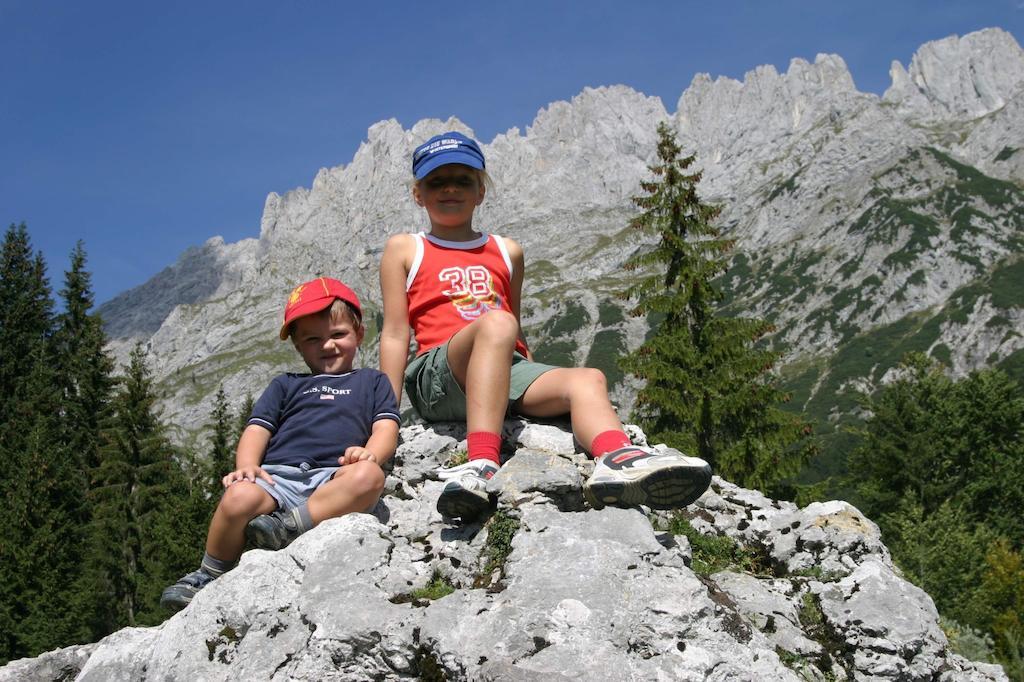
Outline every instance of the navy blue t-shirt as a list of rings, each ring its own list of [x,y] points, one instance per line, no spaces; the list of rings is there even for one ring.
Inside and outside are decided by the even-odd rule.
[[[312,467],[338,466],[338,459],[349,446],[364,446],[369,438],[373,423],[380,419],[400,420],[396,397],[385,374],[377,370],[363,368],[338,375],[324,374],[316,375],[288,373],[275,377],[256,403],[247,424],[256,424],[269,430],[272,434],[263,463],[296,466],[306,463]]]

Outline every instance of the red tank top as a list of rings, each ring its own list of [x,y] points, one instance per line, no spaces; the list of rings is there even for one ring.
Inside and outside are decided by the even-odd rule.
[[[504,241],[500,236],[484,234],[469,242],[454,242],[440,239],[429,234],[413,233],[416,243],[416,251],[406,282],[409,320],[418,346],[417,356],[447,342],[454,334],[489,310],[500,309],[510,310],[512,264]],[[521,340],[517,340],[516,350],[525,356],[528,350]]]

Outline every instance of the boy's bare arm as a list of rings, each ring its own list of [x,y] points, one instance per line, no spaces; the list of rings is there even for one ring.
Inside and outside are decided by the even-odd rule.
[[[223,477],[222,484],[226,487],[236,482],[246,480],[255,482],[258,476],[274,485],[272,477],[261,469],[261,464],[272,434],[267,428],[254,424],[249,424],[244,430],[240,438],[236,452],[235,470]]]
[[[409,341],[408,304],[406,294],[406,280],[415,246],[412,235],[402,234],[393,236],[389,239],[385,247],[380,266],[380,276],[383,304],[384,319],[380,339],[380,369],[388,378],[399,404],[401,400],[404,373],[408,357]]]
[[[399,424],[391,419],[379,419],[373,423],[371,434],[365,446],[354,446],[347,448],[343,456],[338,459],[340,464],[351,464],[358,461],[369,459],[380,465],[389,460],[396,450],[399,430]]]

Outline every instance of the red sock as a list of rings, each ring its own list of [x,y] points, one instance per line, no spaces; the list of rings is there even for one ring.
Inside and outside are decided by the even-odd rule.
[[[468,460],[486,459],[491,461],[496,465],[500,466],[500,460],[499,456],[501,443],[501,438],[498,434],[487,432],[473,432],[468,434],[467,438],[468,444]]]
[[[632,444],[628,435],[624,432],[620,430],[609,430],[599,434],[593,439],[590,450],[592,456],[596,461],[609,452],[622,448],[630,446]]]

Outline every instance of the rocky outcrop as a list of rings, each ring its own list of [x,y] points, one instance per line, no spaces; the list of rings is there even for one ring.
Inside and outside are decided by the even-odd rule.
[[[969,662],[950,651],[931,598],[901,578],[871,521],[845,502],[816,503],[802,509],[714,478],[712,488],[683,514],[700,536],[738,543],[743,561],[711,571],[670,513],[647,514],[643,509],[587,509],[580,488],[591,467],[563,427],[515,422],[506,424],[506,439],[515,452],[489,485],[498,498],[497,510],[487,521],[458,526],[441,518],[432,507],[442,485],[432,473],[459,449],[464,433],[456,426],[406,427],[385,496],[373,515],[359,514],[327,521],[282,551],[247,551],[238,567],[199,593],[190,606],[158,627],[124,629],[95,644],[63,649],[0,668],[0,681],[33,679],[330,680],[823,680],[827,679],[1006,680],[999,667]]]
[[[914,55],[908,71],[898,62],[893,62],[890,71],[892,85],[884,94],[884,101],[895,105],[903,112],[921,121],[930,122],[979,118],[999,110],[1007,103],[1006,93],[1015,93],[1024,83],[1024,57],[1011,34],[997,28],[963,37],[952,36],[926,44]]]

